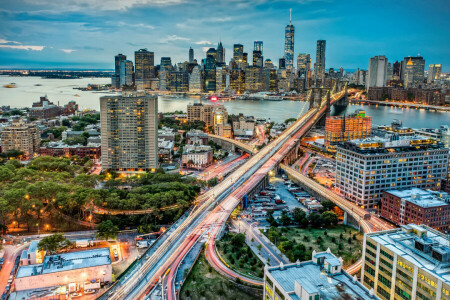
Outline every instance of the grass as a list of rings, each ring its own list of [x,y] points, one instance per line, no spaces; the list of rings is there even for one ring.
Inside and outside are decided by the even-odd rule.
[[[245,244],[239,249],[234,248],[230,243],[230,235],[224,235],[224,237],[216,243],[218,251],[223,260],[228,264],[230,268],[243,274],[248,275],[254,276],[262,279],[264,275],[264,265],[250,248]]]
[[[362,253],[362,247],[363,235],[353,228],[345,225],[337,225],[333,227],[320,229],[308,228],[309,229],[292,228],[272,228],[272,230],[276,230],[279,236],[275,242],[277,246],[284,240],[292,241],[296,244],[303,244],[306,248],[305,259],[310,261],[312,251],[315,250],[316,252],[325,251],[330,248],[331,252],[338,257],[341,256],[344,262],[344,267],[351,265],[361,257]],[[270,238],[269,230],[263,233]],[[325,231],[327,232],[325,236]]]
[[[188,296],[191,300],[203,299],[216,299],[239,300],[245,299],[252,300],[256,300],[257,298],[238,289],[235,285],[215,271],[208,263],[203,253],[202,253],[197,261],[188,277],[182,287],[180,295],[180,299],[187,299]]]

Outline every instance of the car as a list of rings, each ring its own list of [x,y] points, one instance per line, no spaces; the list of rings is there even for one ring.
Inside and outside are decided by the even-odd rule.
[[[93,294],[97,292],[97,290],[95,289],[86,289],[84,292],[85,296],[87,294]]]
[[[83,295],[80,293],[74,292],[69,295],[73,298],[77,297],[81,297]]]
[[[117,249],[115,249],[113,250],[114,256],[115,257],[113,258],[118,259],[118,253]]]
[[[10,288],[10,284],[8,283],[5,288],[5,292],[9,292]]]
[[[9,279],[8,280],[8,284],[12,283],[14,279],[14,275],[10,275]]]

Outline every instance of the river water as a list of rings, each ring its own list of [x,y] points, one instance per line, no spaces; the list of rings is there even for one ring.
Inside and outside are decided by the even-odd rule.
[[[20,77],[0,76],[0,105],[9,105],[13,107],[31,107],[32,103],[39,100],[40,96],[47,95],[50,101],[63,105],[71,100],[75,100],[83,110],[89,108],[99,110],[99,97],[108,94],[104,92],[78,91],[73,87],[85,87],[89,84],[102,84],[111,83],[109,78],[58,79],[45,79],[38,77]],[[353,104],[340,114],[348,114],[357,110],[362,109],[366,111],[366,115],[372,116],[374,124],[382,125],[391,123],[393,119],[403,120],[403,125],[414,128],[435,128],[441,125],[450,125],[450,113],[429,111],[422,109],[400,108],[392,108],[388,106],[365,105]],[[245,115],[269,119],[276,122],[281,122],[289,118],[295,118],[307,111],[306,103],[298,101],[260,101],[237,100],[221,102],[227,109],[230,114],[242,113]],[[160,112],[169,112],[177,110],[186,111],[186,106],[190,103],[199,102],[199,98],[172,98],[160,96],[158,104]],[[3,84],[15,82],[18,88],[4,88]]]

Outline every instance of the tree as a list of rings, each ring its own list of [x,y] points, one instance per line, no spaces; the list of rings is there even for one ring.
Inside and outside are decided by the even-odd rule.
[[[319,214],[314,212],[308,215],[308,219],[311,224],[311,226],[316,228],[321,226],[321,219]]]
[[[62,250],[66,250],[73,246],[73,242],[72,242],[64,237],[63,234],[59,233],[55,233],[55,234],[45,237],[39,241],[38,245],[38,249],[44,251],[45,251],[50,254],[54,254]]]
[[[266,221],[271,225],[269,226],[277,227],[278,225],[278,224],[274,217],[273,216],[274,212],[273,210],[269,210],[267,213]]]
[[[285,210],[283,210],[281,214],[280,221],[283,226],[287,226],[291,223],[291,219],[287,211]]]
[[[300,227],[306,227],[308,223],[308,221],[306,217],[306,214],[301,208],[297,207],[298,208],[294,208],[291,213],[292,215],[293,221]]]
[[[67,119],[63,119],[61,124],[63,125],[61,126],[70,127],[71,126],[71,122]]]
[[[117,235],[118,235],[119,229],[116,225],[113,224],[111,220],[106,220],[108,221],[103,221],[97,225],[97,237],[107,240],[112,239],[116,239]]]
[[[321,205],[323,206],[323,211],[329,211],[333,209],[336,205],[331,201],[326,199],[326,200],[321,201]]]
[[[245,242],[245,236],[243,233],[239,233],[235,235],[231,238],[231,244],[236,248],[242,248]]]
[[[284,123],[287,124],[291,122],[294,122],[298,120],[295,118],[289,118],[285,120]]]
[[[325,226],[336,225],[338,222],[338,217],[334,212],[330,211],[324,211],[320,216],[321,223]]]

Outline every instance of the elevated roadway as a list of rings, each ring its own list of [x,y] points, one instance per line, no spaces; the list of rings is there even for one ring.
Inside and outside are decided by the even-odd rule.
[[[218,140],[232,144],[236,147],[250,154],[254,154],[258,152],[258,150],[253,146],[234,139],[224,137],[212,134],[208,134],[209,138],[215,139]]]

